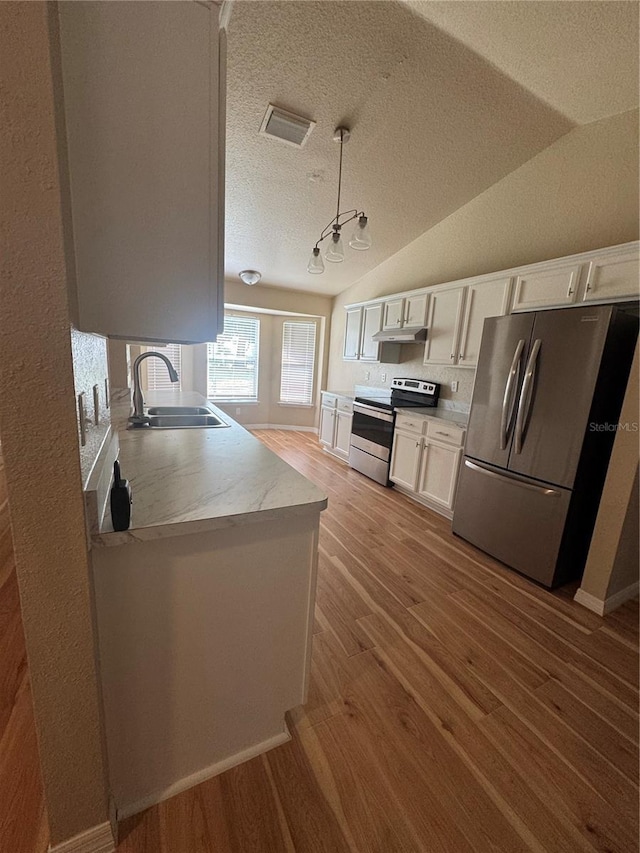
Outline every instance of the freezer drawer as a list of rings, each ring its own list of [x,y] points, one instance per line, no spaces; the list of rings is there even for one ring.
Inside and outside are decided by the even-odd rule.
[[[556,567],[571,497],[570,490],[545,485],[510,474],[506,476],[502,471],[465,457],[461,472],[453,520],[453,532],[502,562],[548,587],[557,584]]]

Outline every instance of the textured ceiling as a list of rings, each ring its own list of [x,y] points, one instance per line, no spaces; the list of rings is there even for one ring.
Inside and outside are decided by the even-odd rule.
[[[308,1],[235,0],[229,31],[227,123],[226,274],[232,278],[245,267],[262,271],[263,283],[333,295],[343,290],[381,262],[569,131],[575,123],[498,68],[495,55],[490,62],[458,40],[418,15],[403,2]],[[367,253],[347,251],[344,264],[328,265],[322,277],[306,273],[307,258],[320,232],[334,214],[339,150],[331,135],[339,123],[352,127],[352,139],[345,147],[342,209],[363,208],[369,216],[374,245]],[[269,101],[318,122],[305,147],[299,150],[257,134]],[[535,3],[513,3],[517,6],[615,6],[619,3]],[[512,5],[456,2],[433,4],[440,7]],[[567,37],[579,37],[573,28]]]
[[[414,11],[492,62],[495,66],[572,120],[583,124],[638,107],[638,44],[639,4],[630,0],[595,0],[504,2],[500,0],[441,2],[437,0],[404,0]]]

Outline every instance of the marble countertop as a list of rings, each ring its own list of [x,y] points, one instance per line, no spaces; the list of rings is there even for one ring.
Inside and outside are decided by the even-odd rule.
[[[400,407],[395,409],[396,413],[415,414],[448,422],[464,428],[468,425],[469,415],[464,413],[438,407],[433,408],[427,407],[404,408]]]
[[[202,532],[254,522],[319,512],[327,506],[327,498],[320,489],[282,460],[250,433],[197,393],[150,392],[144,401],[148,405],[207,405],[224,421],[230,424],[229,428],[148,430],[127,430],[121,420],[119,434],[119,458],[122,474],[130,482],[133,496],[131,529],[119,532],[112,531],[109,511],[99,531],[91,537],[95,546],[110,546],[171,536]]]
[[[345,399],[352,401],[354,400],[354,396],[346,393],[333,391],[329,390],[324,390],[320,392],[323,394],[329,394],[340,398]]]

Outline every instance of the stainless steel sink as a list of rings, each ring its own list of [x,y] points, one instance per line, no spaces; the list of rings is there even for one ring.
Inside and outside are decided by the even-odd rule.
[[[148,427],[158,429],[193,428],[222,428],[231,426],[210,412],[207,414],[193,414],[149,415]]]
[[[194,406],[196,407],[182,406],[157,406],[147,408],[147,414],[151,416],[171,416],[194,415],[211,415],[213,414],[210,409],[204,407]]]

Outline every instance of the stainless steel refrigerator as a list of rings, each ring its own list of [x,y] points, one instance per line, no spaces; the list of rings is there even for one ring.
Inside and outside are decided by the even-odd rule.
[[[453,532],[504,563],[550,588],[581,575],[586,559],[616,430],[626,386],[638,332],[638,318],[609,305],[544,311],[486,319],[484,326],[463,462],[454,511]]]

